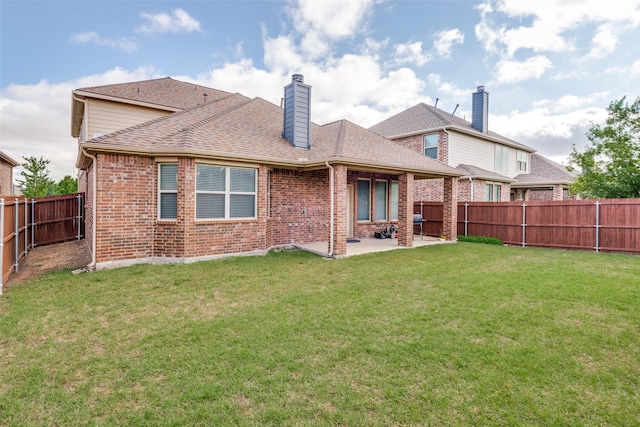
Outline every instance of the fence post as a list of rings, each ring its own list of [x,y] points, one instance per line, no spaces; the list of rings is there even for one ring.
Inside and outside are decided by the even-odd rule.
[[[28,242],[28,203],[27,198],[25,198],[24,203],[24,210],[25,208],[24,217],[25,222],[24,227],[24,234],[25,232],[24,241],[25,245],[24,248],[25,257],[26,255],[29,247]]]
[[[15,231],[14,238],[14,253],[15,257],[14,262],[14,272],[17,273],[19,268],[19,205],[18,200],[16,197],[14,200],[15,211],[14,218],[15,225],[14,230]]]
[[[77,239],[79,242],[80,238],[81,230],[80,224],[81,216],[81,195],[79,192],[77,195],[77,213],[76,217],[77,225]]]
[[[522,206],[522,247],[526,247],[526,203],[523,203]]]
[[[468,204],[469,203],[465,202],[465,209],[464,230],[464,235],[466,238],[468,231]]]
[[[0,295],[2,294],[3,286],[4,267],[3,263],[4,257],[4,213],[5,209],[4,198],[0,198]]]
[[[35,247],[35,199],[32,198],[31,203],[31,248],[34,249]]]
[[[596,214],[595,218],[596,222],[595,227],[595,250],[597,254],[599,251],[599,236],[600,220],[599,216],[600,212],[600,203],[598,199],[595,203]]]

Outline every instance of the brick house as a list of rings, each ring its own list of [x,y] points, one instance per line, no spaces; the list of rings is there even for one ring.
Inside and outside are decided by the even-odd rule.
[[[14,160],[10,157],[4,153],[0,151],[0,195],[10,196],[14,195],[13,180],[13,168],[20,164]]]
[[[80,189],[86,192],[87,239],[92,249],[94,267],[98,269],[143,262],[186,262],[232,255],[264,253],[273,247],[325,241],[328,256],[339,257],[346,254],[347,239],[351,237],[369,237],[389,223],[397,224],[399,231],[398,245],[413,245],[413,185],[415,181],[439,179],[449,213],[442,229],[448,240],[456,239],[457,178],[463,173],[446,165],[416,153],[346,120],[342,120],[320,126],[310,121],[310,86],[305,85],[301,75],[295,75],[285,88],[283,108],[258,98],[250,98],[170,79],[162,79],[74,90],[73,95],[72,134],[79,139],[78,161]]]
[[[563,168],[551,167],[552,162],[535,153],[534,149],[491,131],[488,127],[488,108],[489,94],[481,85],[472,96],[472,122],[431,106],[421,103],[395,115],[369,128],[372,131],[395,142],[449,166],[455,167],[463,173],[458,184],[458,201],[489,201],[532,200],[548,197],[552,200],[562,200],[568,197],[567,189],[574,177]],[[414,196],[415,201],[442,201],[441,183],[436,180],[416,182]]]

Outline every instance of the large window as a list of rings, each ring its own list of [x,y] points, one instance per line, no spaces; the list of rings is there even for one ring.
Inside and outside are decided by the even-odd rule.
[[[173,220],[177,219],[177,164],[159,164],[159,181],[158,185],[159,189],[158,208],[158,218],[164,220]]]
[[[520,172],[527,172],[528,168],[528,153],[523,151],[518,150],[517,153],[517,171]]]
[[[387,181],[377,180],[375,183],[375,205],[374,220],[379,221],[387,221],[387,209],[388,205],[387,192]]]
[[[438,159],[438,143],[439,135],[436,133],[432,134],[424,135],[424,152],[425,156],[430,157],[434,159]]]
[[[358,180],[357,197],[357,221],[370,221],[370,211],[371,213],[370,204],[370,181],[362,179]]]
[[[500,173],[508,173],[508,147],[500,145],[495,145],[495,172]]]
[[[398,181],[391,181],[391,220],[398,220],[399,189],[399,185]]]
[[[494,201],[498,202],[501,201],[501,185],[497,184],[486,184],[485,187],[485,201],[490,201],[488,202]]]
[[[255,169],[225,167],[210,165],[196,165],[196,219],[203,219],[256,218],[257,181],[257,174]]]

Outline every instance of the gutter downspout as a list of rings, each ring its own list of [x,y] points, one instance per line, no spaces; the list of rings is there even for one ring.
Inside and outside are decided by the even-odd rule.
[[[474,202],[474,181],[472,177],[469,177],[470,183],[471,196],[471,200],[470,201]]]
[[[77,97],[74,91],[72,91],[72,99],[76,101],[80,102],[84,104],[84,108],[83,115],[87,112],[87,103],[86,99],[81,99]],[[82,127],[83,132],[82,139],[83,142],[88,140],[88,128],[85,122],[85,126]]]
[[[334,206],[335,198],[334,169],[327,160],[325,165],[329,168],[330,191],[330,235],[328,256],[333,258],[334,250]]]
[[[96,240],[97,236],[97,230],[96,226],[97,222],[97,175],[98,174],[97,167],[97,159],[95,155],[90,154],[83,148],[83,154],[92,159],[94,170],[94,174],[92,184],[92,208],[93,210],[92,215],[93,219],[92,234],[92,261],[90,265],[89,264],[90,269],[95,270],[96,266],[96,256],[97,244]]]

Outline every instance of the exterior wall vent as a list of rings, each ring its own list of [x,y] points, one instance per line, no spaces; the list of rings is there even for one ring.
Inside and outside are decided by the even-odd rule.
[[[477,91],[472,94],[472,127],[482,133],[488,133],[488,111],[489,93],[484,90],[484,86],[478,86]]]
[[[311,86],[304,84],[304,77],[300,74],[293,74],[291,83],[284,88],[284,110],[283,131],[282,136],[290,142],[293,146],[301,148],[310,148],[310,108]]]

